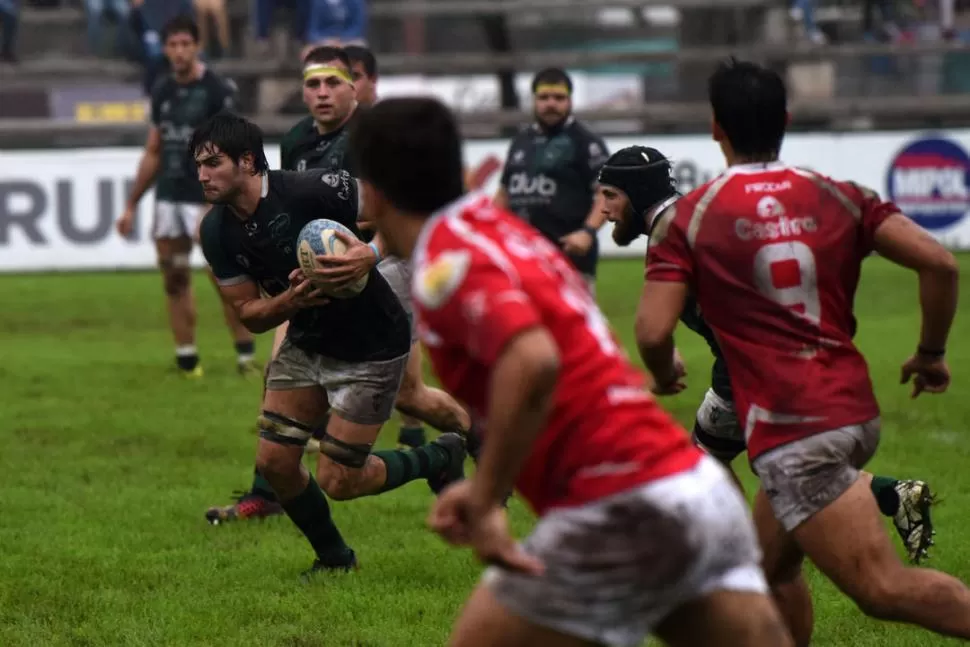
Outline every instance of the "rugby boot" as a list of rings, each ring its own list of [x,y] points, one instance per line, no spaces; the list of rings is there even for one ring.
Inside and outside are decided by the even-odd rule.
[[[440,494],[447,486],[464,478],[464,462],[467,455],[464,438],[460,434],[448,432],[441,435],[430,444],[442,446],[448,453],[450,458],[448,466],[439,474],[428,477],[427,481],[430,488],[435,495]]]
[[[356,571],[360,569],[359,563],[353,550],[350,550],[350,557],[348,561],[336,564],[325,562],[318,558],[314,562],[312,566],[301,574],[301,580],[305,583],[310,583],[318,574],[333,573],[348,573]]]
[[[212,526],[233,521],[252,519],[262,519],[272,516],[284,514],[282,507],[278,502],[268,499],[257,492],[236,491],[233,496],[235,503],[225,506],[215,506],[208,509],[205,514],[207,520]]]
[[[203,367],[199,364],[194,367],[193,369],[189,370],[178,369],[179,373],[183,378],[188,379],[201,379],[204,375]]]
[[[245,377],[257,376],[262,374],[262,369],[256,361],[252,359],[245,360],[237,360],[237,371],[240,376]]]
[[[895,487],[900,503],[899,508],[893,518],[893,523],[906,548],[910,560],[915,564],[919,564],[921,560],[928,557],[928,549],[935,544],[933,537],[935,533],[931,518],[931,506],[937,502],[927,483],[917,480],[900,480]]]

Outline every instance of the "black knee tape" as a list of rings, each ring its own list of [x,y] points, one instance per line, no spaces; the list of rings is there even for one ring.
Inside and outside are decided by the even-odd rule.
[[[358,444],[350,444],[335,438],[324,431],[319,440],[321,453],[327,456],[336,463],[350,468],[359,469],[365,466],[368,457],[371,453],[372,445],[364,443]]]
[[[268,441],[284,445],[305,446],[311,436],[312,427],[275,413],[263,411],[258,419],[260,437]]]
[[[710,434],[702,428],[700,424],[695,421],[692,437],[694,444],[719,461],[723,463],[729,463],[746,450],[746,444],[742,441],[718,437]]]

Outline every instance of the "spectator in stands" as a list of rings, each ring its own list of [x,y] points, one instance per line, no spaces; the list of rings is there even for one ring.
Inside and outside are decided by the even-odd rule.
[[[254,33],[257,45],[257,56],[262,56],[268,54],[270,48],[269,41],[270,30],[272,26],[274,10],[279,6],[291,9],[293,13],[292,34],[301,43],[307,43],[306,39],[310,13],[311,0],[253,0],[254,4],[252,15]]]
[[[365,0],[311,0],[310,14],[306,38],[308,44],[313,45],[329,44],[334,45],[361,44],[365,42],[367,15]]]
[[[91,53],[96,55],[101,53],[103,38],[103,26],[105,18],[111,17],[119,26],[112,54],[116,55],[121,54],[127,50],[131,41],[129,26],[130,0],[83,0],[87,23],[86,27],[88,47]]]
[[[12,63],[16,63],[15,48],[17,31],[19,22],[19,0],[0,0],[0,62]]]
[[[792,15],[800,18],[806,36],[812,43],[820,45],[827,43],[827,39],[823,32],[819,29],[815,20],[815,15],[816,0],[794,0],[792,7]]]
[[[220,57],[228,55],[230,46],[230,35],[229,16],[225,0],[194,0],[194,5],[197,23],[199,28],[202,49],[212,58],[216,58],[216,51]],[[218,45],[217,49],[213,47],[213,42],[210,36],[210,22],[215,28],[215,41]]]

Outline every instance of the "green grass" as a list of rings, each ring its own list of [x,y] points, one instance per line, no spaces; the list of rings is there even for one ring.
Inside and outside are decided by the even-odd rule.
[[[207,375],[201,382],[186,382],[171,373],[171,343],[166,329],[159,278],[152,274],[79,274],[42,276],[0,276],[0,412],[0,643],[3,647],[80,645],[420,647],[444,644],[455,615],[481,570],[468,553],[448,548],[423,527],[431,496],[422,482],[379,497],[334,504],[335,518],[358,552],[364,568],[358,573],[301,586],[297,576],[312,560],[311,551],[286,518],[210,528],[202,517],[207,505],[226,502],[231,490],[248,486],[255,440],[253,430],[261,385],[234,374],[232,349],[212,290],[198,276],[199,342]],[[898,383],[899,367],[916,343],[919,320],[915,278],[878,259],[868,261],[858,299],[859,342],[869,361],[883,411],[884,439],[872,468],[879,473],[928,479],[947,499],[937,512],[938,542],[931,564],[970,581],[970,553],[965,539],[970,529],[970,472],[965,467],[970,401],[964,398],[970,376],[970,349],[965,322],[958,320],[949,352],[954,388],[947,396],[911,401]],[[934,646],[952,644],[917,630],[869,621],[812,572],[817,624],[815,645],[865,647]],[[599,288],[600,302],[626,343],[631,343],[633,314],[642,278],[640,261],[604,262]],[[689,392],[663,402],[687,425],[704,390],[710,357],[700,340],[685,330],[678,337],[691,373]],[[517,533],[526,534],[532,521],[517,500],[512,507]],[[393,440],[396,423],[386,428],[383,441]],[[271,340],[265,336],[261,340],[263,356]]]

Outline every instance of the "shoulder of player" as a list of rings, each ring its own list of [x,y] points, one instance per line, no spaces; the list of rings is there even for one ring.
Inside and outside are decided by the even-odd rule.
[[[313,120],[312,116],[308,115],[300,120],[284,133],[283,140],[290,143],[294,143],[299,141],[306,137],[312,130]]]
[[[799,176],[812,182],[818,186],[826,187],[830,191],[836,191],[846,198],[854,201],[870,199],[881,200],[879,193],[869,187],[851,180],[839,180],[810,168],[794,166],[791,170]]]
[[[586,124],[578,119],[574,119],[567,127],[567,131],[575,138],[587,142],[604,143],[604,140],[598,135]]]
[[[156,79],[151,88],[150,95],[153,101],[160,101],[168,98],[173,92],[175,82],[173,76],[167,72],[162,74]]]
[[[210,68],[207,68],[203,79],[206,84],[231,94],[238,93],[238,86],[232,78],[218,73]]]
[[[204,216],[200,224],[199,233],[200,239],[204,245],[218,244],[220,239],[220,234],[226,207],[222,205],[213,205]]]

